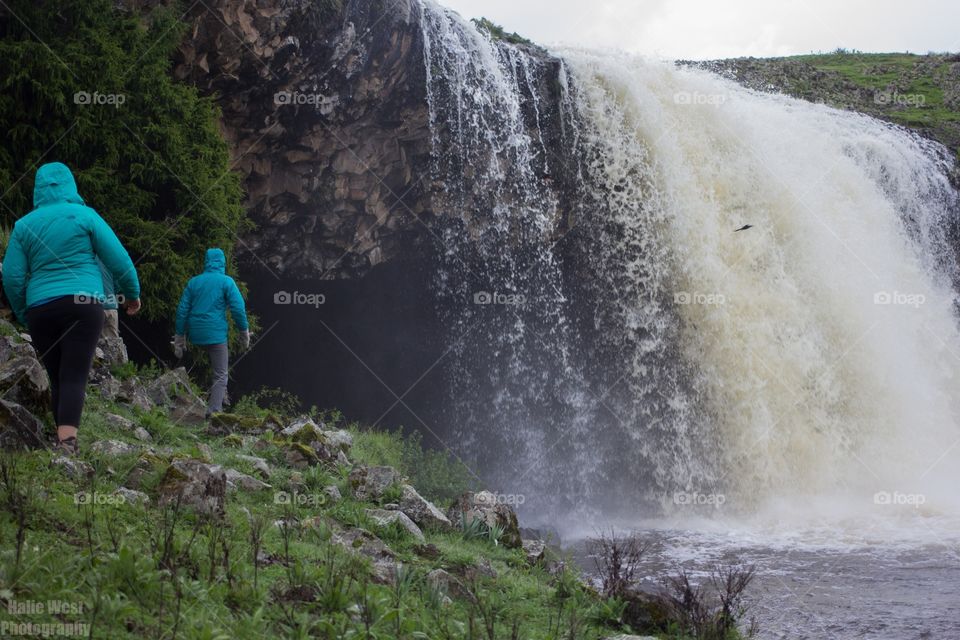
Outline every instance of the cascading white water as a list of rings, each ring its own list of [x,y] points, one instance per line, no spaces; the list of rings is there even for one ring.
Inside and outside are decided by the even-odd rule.
[[[724,494],[727,508],[746,514],[785,500],[803,509],[807,499],[844,497],[843,509],[871,509],[875,492],[924,495],[926,511],[960,512],[960,390],[960,341],[956,313],[957,261],[946,236],[960,207],[945,173],[949,157],[941,147],[877,120],[779,96],[758,94],[706,73],[620,54],[561,50],[558,105],[536,103],[540,62],[515,46],[492,42],[454,14],[428,2],[424,6],[424,36],[439,208],[461,209],[466,226],[445,232],[447,263],[437,282],[451,300],[464,302],[479,285],[527,295],[535,302],[496,316],[481,316],[471,304],[451,305],[451,338],[473,335],[459,351],[456,420],[463,452],[489,451],[479,463],[502,491],[535,496],[554,523],[580,505],[631,513],[652,502],[674,509],[673,492]],[[556,108],[562,144],[574,161],[575,192],[569,207],[581,253],[573,276],[587,281],[597,307],[584,314],[554,243],[562,202],[542,177],[555,171],[540,124]],[[568,498],[561,508],[546,498],[551,492]]]
[[[946,177],[944,150],[896,128],[869,118],[779,96],[761,95],[710,75],[631,57],[567,51],[561,53],[574,72],[592,143],[603,148],[603,166],[595,168],[609,194],[624,172],[646,176],[650,186],[642,204],[656,213],[635,219],[634,225],[657,225],[661,251],[651,256],[668,272],[680,316],[684,359],[696,366],[705,396],[708,420],[719,435],[719,475],[705,491],[727,492],[748,510],[761,500],[859,492],[923,493],[929,508],[956,508],[960,433],[960,343],[954,311],[956,263],[945,236],[957,198]],[[633,215],[636,203],[608,198],[613,215]],[[733,233],[746,223],[755,228]]]

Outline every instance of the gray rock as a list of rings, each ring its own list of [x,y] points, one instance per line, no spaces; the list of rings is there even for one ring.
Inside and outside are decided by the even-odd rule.
[[[134,437],[143,442],[151,442],[153,439],[151,435],[145,428],[141,426],[136,426],[133,432]]]
[[[394,523],[397,523],[413,536],[419,542],[425,542],[425,536],[417,525],[401,511],[391,511],[383,509],[367,509],[366,514],[379,526],[388,526]]]
[[[0,335],[0,392],[5,400],[21,405],[31,412],[39,412],[49,407],[50,397],[50,383],[44,367],[37,357],[34,348],[27,342],[12,336]]]
[[[126,487],[119,487],[114,493],[114,495],[122,496],[125,502],[132,504],[147,504],[151,501],[147,494],[140,491],[130,489]]]
[[[419,526],[449,531],[454,528],[450,520],[434,504],[422,497],[410,484],[404,484],[399,508]]]
[[[225,511],[225,503],[227,487],[227,480],[225,471],[217,465],[212,465],[194,459],[175,460],[169,465],[159,486],[160,500],[161,505],[176,503],[193,507],[199,512],[218,517],[222,517]]]
[[[319,426],[309,417],[301,417],[280,431],[280,435],[287,439],[306,444],[308,444],[316,440],[324,440],[323,433]]]
[[[96,383],[96,384],[101,396],[105,399],[111,401],[115,401],[120,393],[121,386],[121,382],[115,378],[111,377],[107,377]]]
[[[123,381],[122,381],[116,395],[115,400],[126,403],[143,411],[149,411],[154,407],[154,403],[148,395],[145,389],[138,378],[135,376]]]
[[[508,548],[520,548],[522,543],[516,514],[510,506],[499,501],[494,493],[486,491],[479,492],[468,492],[462,495],[450,509],[447,514],[448,519],[454,523],[468,523],[476,519],[482,520],[488,527],[497,526],[503,528],[503,534],[499,541]]]
[[[377,500],[382,497],[385,491],[390,487],[403,481],[403,476],[395,469],[388,466],[359,466],[354,468],[349,475],[349,481],[354,498],[361,501]]]
[[[323,432],[328,445],[345,453],[348,453],[353,444],[353,437],[347,430],[337,430],[335,431],[327,431]]]
[[[545,557],[546,543],[541,540],[522,540],[522,547],[525,553],[528,564],[535,565],[543,561]]]
[[[225,472],[228,488],[233,489],[239,489],[250,492],[259,491],[271,488],[271,485],[267,484],[256,478],[233,469],[227,468]],[[215,467],[218,465],[211,465],[210,466]]]
[[[336,504],[342,500],[342,496],[340,491],[338,487],[334,485],[331,485],[324,487],[323,492],[328,496],[330,504]]]
[[[440,591],[445,594],[457,599],[476,602],[476,596],[456,577],[444,570],[438,568],[427,574],[426,578],[427,582],[431,587]]]
[[[145,392],[148,398],[156,405],[171,407],[175,406],[175,398],[182,396],[191,396],[190,380],[185,368],[180,367],[163,374],[146,385]]]
[[[374,580],[382,584],[395,584],[399,567],[394,552],[376,536],[364,529],[358,528],[346,529],[335,523],[331,523],[332,532],[331,541],[340,546],[350,553],[364,556],[372,560],[374,572]]]
[[[116,440],[102,440],[93,443],[90,447],[90,451],[97,454],[113,457],[127,455],[137,453],[141,450],[139,446]]]
[[[48,430],[44,423],[25,407],[17,403],[0,398],[0,448],[7,449],[33,449],[46,447],[48,440]]]
[[[51,466],[61,469],[69,478],[80,479],[92,476],[95,473],[93,467],[87,463],[77,459],[65,456],[57,456],[51,460]]]
[[[128,353],[124,342],[122,338],[117,338],[101,337],[98,344],[95,356],[95,366],[100,365],[107,367],[124,364],[128,361]]]
[[[128,418],[115,414],[109,413],[104,416],[107,424],[120,430],[129,431],[133,430],[134,426],[134,422]]]
[[[246,455],[238,455],[237,458],[251,464],[255,470],[262,478],[267,479],[271,476],[271,470],[268,463],[264,458]]]
[[[205,420],[206,405],[201,400],[191,395],[187,394],[178,396],[174,400],[173,405],[169,412],[170,417],[176,424],[191,425],[196,425],[203,424]]]

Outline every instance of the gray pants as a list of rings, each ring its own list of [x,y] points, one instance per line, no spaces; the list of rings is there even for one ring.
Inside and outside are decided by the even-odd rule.
[[[212,381],[206,410],[208,414],[222,411],[224,398],[227,390],[229,357],[226,343],[203,346],[209,357],[212,373]]]

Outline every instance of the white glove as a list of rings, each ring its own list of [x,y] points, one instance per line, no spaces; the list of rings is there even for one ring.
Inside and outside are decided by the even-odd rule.
[[[172,344],[175,357],[179,360],[183,357],[186,347],[186,339],[184,335],[175,335]]]
[[[251,340],[251,334],[249,330],[240,332],[240,344],[242,349],[245,350],[249,349],[250,344]]]

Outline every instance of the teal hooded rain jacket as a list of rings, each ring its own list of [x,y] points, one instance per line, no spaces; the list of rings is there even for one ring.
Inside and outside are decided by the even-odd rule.
[[[223,251],[218,248],[211,248],[206,251],[204,272],[190,279],[183,293],[177,310],[176,323],[176,335],[185,335],[193,343],[199,345],[221,344],[227,341],[228,327],[226,314],[228,308],[239,331],[248,331],[248,324],[244,301],[234,280],[225,274],[226,261]]]

